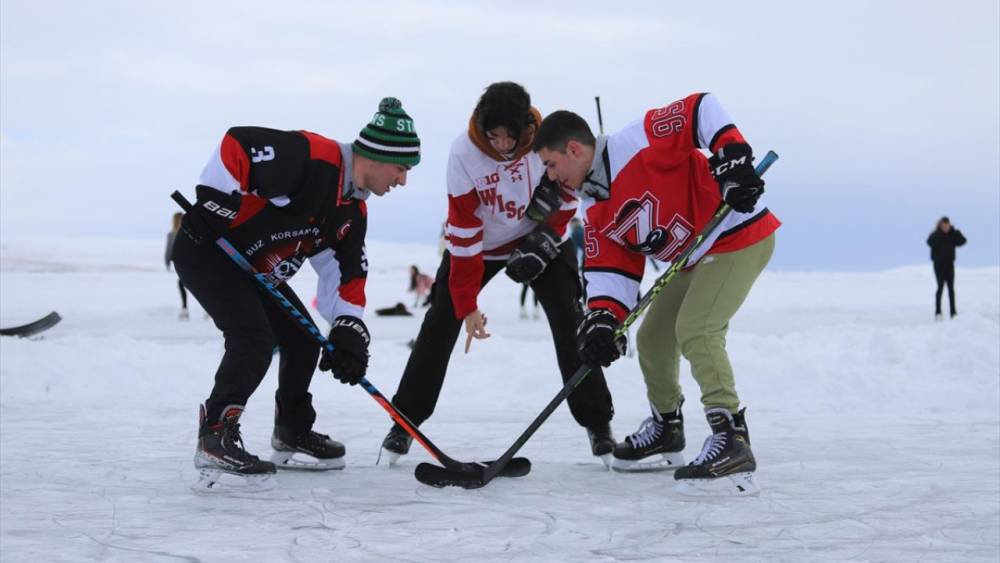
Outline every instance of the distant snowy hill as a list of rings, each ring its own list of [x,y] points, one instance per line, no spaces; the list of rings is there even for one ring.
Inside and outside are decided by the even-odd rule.
[[[680,561],[997,561],[1000,553],[1000,268],[957,269],[958,318],[933,322],[933,274],[929,264],[874,273],[766,272],[731,326],[728,342],[758,461],[759,498],[694,501],[675,494],[671,474],[622,475],[608,472],[590,455],[585,434],[562,406],[523,449],[535,466],[527,478],[495,481],[482,490],[432,489],[412,478],[414,465],[431,458],[417,447],[393,469],[375,463],[389,418],[361,389],[345,387],[318,371],[312,388],[319,417],[315,428],[347,444],[348,467],[339,473],[278,475],[278,489],[257,496],[202,497],[191,494],[197,406],[208,394],[222,349],[222,337],[196,306],[189,321],[177,320],[179,301],[174,274],[163,269],[163,241],[102,239],[4,240],[0,248],[0,326],[23,324],[56,310],[64,322],[34,340],[0,338],[0,557],[5,561],[315,560]],[[518,319],[518,286],[499,275],[480,299],[494,335],[465,355],[457,347],[436,413],[421,429],[450,456],[462,459],[488,459],[505,450],[561,386],[546,322]],[[439,259],[433,246],[376,244],[369,245],[368,315],[374,340],[369,380],[391,398],[423,315],[406,291],[410,264],[433,275]],[[607,371],[617,411],[612,425],[619,440],[635,430],[649,411],[636,358],[624,358]],[[277,361],[243,416],[244,437],[251,452],[268,456]],[[685,364],[687,459],[696,456],[708,429],[700,410],[698,390]],[[315,275],[307,265],[291,284],[307,303],[315,293]],[[375,317],[372,310],[401,302],[415,312],[413,317]]]

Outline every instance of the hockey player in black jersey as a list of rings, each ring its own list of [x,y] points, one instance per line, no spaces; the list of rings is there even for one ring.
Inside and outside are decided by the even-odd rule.
[[[340,143],[308,131],[282,131],[258,127],[231,127],[201,174],[194,211],[186,215],[171,258],[183,283],[198,299],[225,337],[225,352],[215,375],[215,385],[201,409],[199,436],[194,463],[202,475],[196,489],[217,489],[221,472],[246,477],[256,488],[267,488],[267,479],[277,468],[336,469],[344,467],[345,446],[313,430],[316,415],[308,389],[317,364],[343,383],[357,384],[366,374],[370,336],[362,318],[365,305],[367,198],[372,192],[379,197],[406,183],[408,171],[420,161],[420,144],[411,120],[396,98],[385,98],[353,144]],[[301,332],[295,321],[263,294],[255,281],[215,247],[213,233],[220,233],[304,314],[309,314],[286,282],[308,258],[319,277],[317,296],[319,313],[332,325],[329,337],[335,351],[321,354],[320,346]],[[271,461],[263,461],[245,451],[238,423],[247,401],[265,375],[276,345],[280,353]]]

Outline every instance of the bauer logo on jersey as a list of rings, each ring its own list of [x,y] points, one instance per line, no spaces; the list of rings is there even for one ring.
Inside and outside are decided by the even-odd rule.
[[[203,207],[214,214],[230,219],[234,219],[237,215],[237,211],[226,208],[213,201],[208,200],[203,203]]]
[[[265,146],[261,151],[253,147],[250,148],[252,162],[257,163],[274,160],[275,156],[275,152],[273,146]]]
[[[647,191],[640,198],[626,200],[615,214],[615,220],[604,228],[602,233],[613,241],[635,252],[653,256],[664,261],[669,261],[690,237],[694,230],[693,225],[677,213],[664,225],[659,224],[659,216],[660,202],[654,195]]]

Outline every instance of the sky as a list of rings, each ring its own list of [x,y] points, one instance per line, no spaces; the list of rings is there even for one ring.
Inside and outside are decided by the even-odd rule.
[[[524,85],[543,114],[562,108],[576,111],[596,125],[595,96],[601,96],[605,128],[611,133],[649,110],[698,91],[714,92],[759,154],[773,148],[782,158],[767,175],[768,206],[783,220],[772,270],[880,270],[930,261],[925,239],[941,215],[948,215],[970,242],[958,252],[960,267],[1000,264],[1000,16],[996,1],[910,2],[885,1],[668,3],[664,2],[266,2],[67,2],[6,0],[0,3],[0,241],[42,236],[164,237],[176,206],[168,196],[176,188],[190,195],[204,164],[230,125],[252,125],[307,130],[351,142],[385,95],[400,97],[422,140],[423,159],[403,188],[370,204],[370,239],[434,243],[446,213],[445,166],[450,142],[463,131],[479,95],[489,83],[511,79]]]

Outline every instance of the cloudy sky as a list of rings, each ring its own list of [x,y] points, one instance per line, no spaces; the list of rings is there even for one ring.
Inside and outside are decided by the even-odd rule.
[[[1000,264],[1000,127],[998,9],[996,0],[936,2],[587,2],[310,2],[288,1],[192,2],[56,2],[45,0],[4,0],[0,5],[0,236],[5,241],[40,235],[163,237],[175,208],[168,195],[175,188],[190,194],[203,165],[229,125],[251,125],[310,130],[344,141],[352,140],[384,95],[400,97],[422,137],[424,157],[404,188],[370,204],[372,239],[434,242],[446,211],[444,171],[450,141],[463,130],[481,89],[493,81],[514,80],[525,84],[542,113],[570,108],[596,123],[593,96],[601,95],[606,127],[612,131],[649,110],[696,91],[714,91],[760,154],[771,147],[783,157],[768,175],[770,206],[784,222],[772,267],[784,270],[871,270],[927,262],[925,239],[939,216],[947,214],[971,241],[959,254],[959,265]]]

